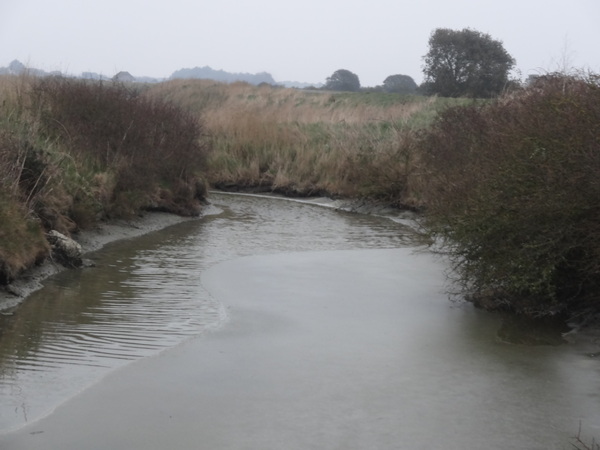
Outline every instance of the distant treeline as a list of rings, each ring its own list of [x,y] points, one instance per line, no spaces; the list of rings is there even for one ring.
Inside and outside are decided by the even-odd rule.
[[[254,74],[248,73],[232,73],[221,70],[216,70],[206,66],[202,67],[184,68],[176,71],[171,75],[170,79],[209,79],[228,83],[237,82],[245,82],[256,85],[263,83],[275,85],[276,83],[271,74],[264,72]]]

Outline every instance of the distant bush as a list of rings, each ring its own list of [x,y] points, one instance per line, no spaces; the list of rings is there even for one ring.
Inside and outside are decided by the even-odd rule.
[[[423,193],[427,211],[427,223],[433,235],[441,239],[449,251],[460,282],[473,301],[489,308],[506,309],[533,316],[560,314],[579,308],[598,308],[600,304],[600,136],[600,86],[598,77],[591,76],[583,78],[548,75],[527,89],[484,106],[468,106],[446,110],[421,138],[425,171]]]
[[[384,81],[382,87],[385,92],[392,93],[397,93],[406,95],[415,94],[418,87],[416,83],[413,78],[407,75],[397,74],[388,76]]]
[[[344,69],[340,69],[335,71],[331,76],[327,78],[326,82],[323,88],[324,90],[339,91],[344,91],[355,92],[359,91],[361,87],[359,77],[351,71]]]

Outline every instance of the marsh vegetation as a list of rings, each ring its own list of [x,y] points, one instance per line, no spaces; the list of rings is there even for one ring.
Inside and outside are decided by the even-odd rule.
[[[143,96],[138,90],[123,85],[62,78],[34,78],[22,77],[3,77],[0,81],[0,213],[2,220],[0,227],[0,280],[7,283],[26,268],[48,256],[50,248],[43,233],[53,229],[65,234],[70,234],[106,219],[131,217],[145,209],[157,209],[188,215],[198,214],[206,188],[200,174],[205,165],[207,143],[202,139],[203,129],[197,118],[172,104]]]
[[[99,83],[62,79],[3,78],[2,85],[0,168],[2,172],[2,272],[5,282],[49,252],[43,232],[53,228],[69,233],[104,219],[131,215],[150,208],[196,215],[207,185],[221,189],[265,191],[297,196],[319,195],[365,199],[422,212],[423,224],[430,237],[450,254],[463,294],[483,307],[534,316],[583,314],[591,318],[598,311],[600,242],[597,231],[599,218],[600,99],[598,78],[594,75],[576,76],[559,74],[540,77],[536,82],[493,99],[442,98],[368,91],[350,92],[287,89],[269,85],[225,84],[207,80],[176,80],[152,85]]]

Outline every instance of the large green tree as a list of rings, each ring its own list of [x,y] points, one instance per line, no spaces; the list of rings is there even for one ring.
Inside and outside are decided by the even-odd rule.
[[[324,89],[328,90],[341,91],[359,91],[361,86],[360,84],[359,77],[351,71],[344,69],[340,69],[335,71],[331,76],[327,78],[326,83]]]
[[[425,76],[425,87],[428,93],[451,97],[458,97],[463,96],[481,98],[489,98],[498,95],[506,86],[509,80],[509,73],[515,65],[515,60],[504,48],[502,42],[491,38],[491,36],[471,29],[455,30],[439,28],[432,32],[429,41],[429,51],[424,57],[423,72]]]

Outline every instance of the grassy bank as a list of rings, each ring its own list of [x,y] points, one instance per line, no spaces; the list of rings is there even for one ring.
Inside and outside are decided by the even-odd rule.
[[[470,103],[466,100],[447,99],[379,93],[335,93],[320,91],[308,91],[242,84],[226,85],[204,80],[178,80],[154,86],[150,89],[151,95],[171,100],[202,116],[211,140],[212,151],[209,157],[209,180],[213,186],[224,188],[254,188],[294,195],[326,194],[331,196],[369,197],[411,207],[417,206],[418,202],[410,185],[417,157],[411,144],[412,134],[407,131],[425,128],[439,112],[450,105]]]
[[[91,82],[62,78],[2,77],[0,81],[0,264],[0,282],[7,283],[23,270],[48,256],[51,251],[44,233],[53,229],[68,235],[104,219],[131,217],[146,209],[164,210],[187,215],[197,214],[205,191],[202,173],[205,169],[207,142],[202,139],[204,129],[196,117],[167,102],[146,97],[137,90],[117,84]]]

